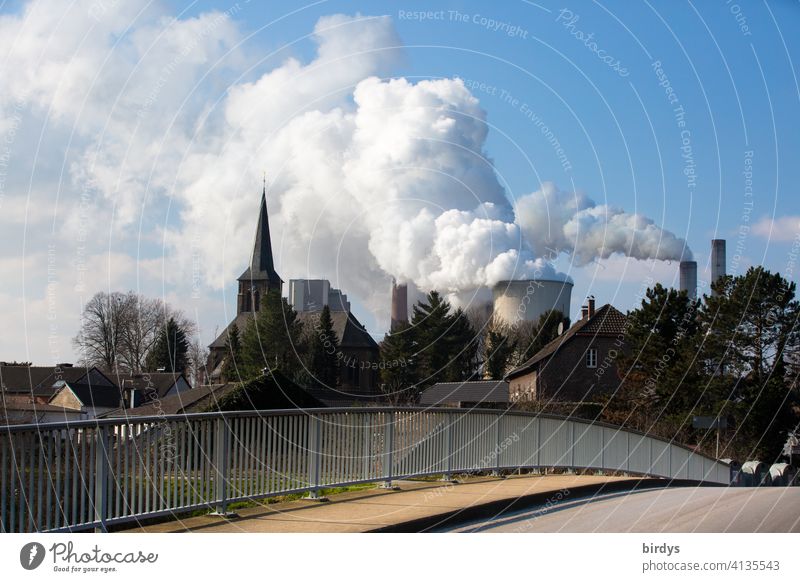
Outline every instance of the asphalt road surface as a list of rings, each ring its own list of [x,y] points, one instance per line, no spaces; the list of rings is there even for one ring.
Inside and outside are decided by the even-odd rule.
[[[766,532],[800,532],[800,487],[725,488],[721,487],[687,488],[677,487],[607,495],[569,501],[555,501],[550,504],[503,515],[493,519],[452,528],[446,531],[523,533],[528,532],[737,532],[743,533]]]

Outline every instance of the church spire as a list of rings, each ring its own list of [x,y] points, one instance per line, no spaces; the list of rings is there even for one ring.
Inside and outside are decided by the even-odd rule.
[[[266,202],[266,181],[264,176],[263,189],[255,239],[249,268],[240,276],[238,280],[267,281],[267,288],[276,288],[280,290],[283,282],[274,269],[268,214]]]

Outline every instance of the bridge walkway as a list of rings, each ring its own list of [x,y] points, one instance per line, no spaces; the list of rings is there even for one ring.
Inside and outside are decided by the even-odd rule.
[[[420,531],[476,519],[490,518],[502,512],[540,505],[557,505],[560,501],[600,493],[643,487],[664,486],[667,480],[626,477],[564,475],[524,475],[505,478],[474,477],[456,484],[433,481],[396,481],[394,490],[376,488],[345,492],[331,496],[328,502],[306,499],[266,504],[238,509],[234,517],[204,515],[126,529],[125,533],[142,532],[166,533],[170,532],[315,533],[400,532]]]

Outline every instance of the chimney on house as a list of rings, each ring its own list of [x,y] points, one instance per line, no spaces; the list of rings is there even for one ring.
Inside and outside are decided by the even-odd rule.
[[[392,288],[390,323],[390,330],[394,331],[402,325],[408,323],[407,284],[397,284],[393,279]]]
[[[584,320],[588,319],[588,317],[589,309],[587,305],[583,305],[581,308],[581,319]]]
[[[595,297],[592,295],[587,298],[587,303],[588,317],[590,318],[594,316],[595,312]]]

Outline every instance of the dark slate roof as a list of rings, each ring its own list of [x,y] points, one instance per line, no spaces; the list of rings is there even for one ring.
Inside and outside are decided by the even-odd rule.
[[[215,348],[224,348],[226,345],[228,331],[234,323],[237,325],[241,340],[241,334],[243,334],[249,322],[256,317],[256,312],[243,312],[238,314],[208,347],[212,349]]]
[[[329,407],[335,407],[378,406],[387,404],[386,396],[382,394],[363,393],[338,390],[326,387],[305,387],[303,390],[326,406]]]
[[[377,350],[379,349],[377,342],[372,337],[365,328],[352,313],[344,311],[331,311],[332,324],[341,348],[365,348]],[[312,333],[320,314],[319,310],[314,312],[304,312],[298,313],[298,319],[303,323],[304,327],[305,333]]]
[[[379,350],[378,344],[365,328],[352,313],[344,311],[331,311],[332,324],[341,348],[365,348]],[[228,330],[235,322],[241,335],[243,334],[249,322],[256,316],[256,312],[244,312],[239,314],[209,346],[209,348],[225,348]],[[305,333],[309,333],[314,327],[321,312],[298,312],[298,320],[303,324]]]
[[[51,397],[61,386],[54,387],[55,383],[60,380],[67,382],[76,382],[85,381],[87,376],[93,371],[105,378],[98,370],[92,368],[65,366],[26,366],[4,365],[0,367],[0,382],[7,393],[32,394],[36,396]],[[113,384],[110,380],[108,384]]]
[[[278,286],[284,282],[282,280],[275,271],[271,245],[271,241],[266,200],[265,188],[262,194],[261,204],[253,252],[251,258],[250,266],[245,271],[239,278],[240,281],[257,280],[268,280],[276,286]]]
[[[120,406],[121,396],[119,388],[103,386],[94,386],[90,384],[78,382],[67,382],[66,385],[77,397],[80,401],[82,405],[87,407],[114,408]]]
[[[224,384],[206,385],[179,393],[148,404],[127,410],[119,408],[102,415],[106,417],[120,417],[153,416],[164,414],[183,414],[204,411],[210,403],[220,398],[237,387],[235,383]]]
[[[435,384],[423,392],[420,399],[420,405],[427,406],[434,406],[451,403],[467,402],[484,403],[509,403],[509,384],[503,380],[489,380],[486,381],[444,382]]]
[[[579,320],[565,332],[547,344],[523,364],[506,375],[507,380],[527,373],[539,362],[556,353],[561,346],[569,342],[574,336],[595,337],[615,337],[625,332],[625,315],[608,303],[596,311],[592,317]]]
[[[5,392],[12,393],[30,393],[48,377],[52,375],[55,368],[51,367],[27,366],[0,366],[0,383]]]
[[[75,409],[70,409],[59,406],[34,402],[20,402],[10,401],[12,402],[0,403],[0,412],[4,409],[7,411],[47,412],[53,413],[80,414],[80,411]]]
[[[163,398],[172,387],[183,377],[183,373],[161,372],[154,372],[143,374],[120,376],[119,379],[123,389],[133,389],[142,391],[155,390],[159,398]]]

